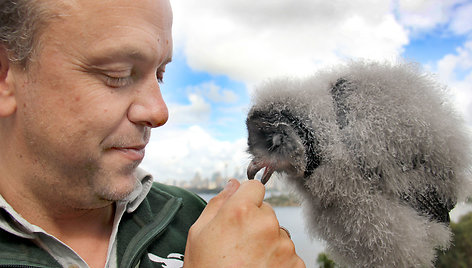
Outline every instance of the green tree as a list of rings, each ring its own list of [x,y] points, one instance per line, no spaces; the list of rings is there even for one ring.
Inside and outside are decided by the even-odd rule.
[[[329,258],[327,254],[323,253],[320,253],[317,258],[317,262],[319,266],[319,268],[335,268],[339,267],[334,261]]]
[[[441,268],[463,268],[472,267],[472,212],[465,215],[460,219],[458,223],[451,222],[451,229],[454,235],[454,239],[452,245],[446,252],[438,251],[438,258],[436,262],[436,267]]]

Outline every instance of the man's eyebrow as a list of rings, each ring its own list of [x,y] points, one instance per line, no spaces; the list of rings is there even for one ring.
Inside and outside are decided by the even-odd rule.
[[[110,60],[118,58],[122,59],[141,60],[145,60],[150,58],[151,54],[147,54],[141,50],[137,49],[133,47],[123,47],[115,48],[117,47],[113,47],[111,48],[104,48],[97,53],[93,58],[100,60]]]
[[[100,53],[94,57],[94,61],[106,61],[118,59],[127,59],[135,61],[145,61],[153,58],[153,53],[149,51],[147,52],[142,49],[137,48],[132,46],[125,47],[115,48],[110,48],[104,49],[104,52]],[[168,55],[162,63],[164,66],[172,61],[172,55]]]

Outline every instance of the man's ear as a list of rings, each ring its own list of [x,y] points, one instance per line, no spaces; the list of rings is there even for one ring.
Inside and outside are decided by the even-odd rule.
[[[10,76],[12,75],[12,67],[8,55],[8,53],[4,46],[0,44],[0,117],[6,117],[12,115],[16,110],[16,101],[14,87],[13,82]]]

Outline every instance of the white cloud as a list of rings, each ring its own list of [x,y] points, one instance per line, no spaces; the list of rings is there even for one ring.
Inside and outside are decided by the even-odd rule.
[[[401,21],[403,25],[409,26],[415,29],[431,29],[435,27],[439,24],[446,23],[449,19],[452,13],[452,9],[455,4],[461,0],[454,0],[444,1],[442,0],[398,0],[398,8],[399,16]]]
[[[177,50],[184,52],[190,66],[196,69],[218,74],[224,74],[233,79],[251,84],[272,76],[281,75],[309,75],[322,66],[333,64],[347,57],[352,57],[382,60],[395,60],[402,50],[402,46],[408,42],[407,32],[396,22],[394,17],[390,12],[390,3],[386,1],[368,1],[280,0],[260,0],[256,1],[242,0],[188,0],[184,1],[172,1],[174,13],[174,36]]]
[[[460,34],[464,34],[472,32],[472,22],[471,18],[472,12],[472,3],[469,3],[463,6],[454,14],[453,19],[451,23],[451,28],[455,33]]]
[[[206,121],[209,119],[211,111],[211,106],[207,103],[203,97],[194,93],[190,93],[188,97],[190,104],[186,105],[179,104],[175,103],[168,103],[169,114],[169,118],[168,125],[181,124],[188,124],[201,123]]]
[[[463,46],[456,49],[456,54],[448,54],[443,57],[438,63],[438,71],[440,74],[442,79],[455,81],[457,78],[456,76],[459,71],[461,73],[468,70],[472,70],[472,40],[466,42]]]
[[[214,172],[218,171],[222,174],[232,176],[236,170],[243,172],[249,161],[249,156],[245,151],[247,146],[245,137],[234,142],[221,141],[214,138],[202,128],[198,126],[192,126],[185,129],[178,129],[166,127],[160,128],[153,130],[152,138],[146,149],[146,156],[141,166],[150,172],[155,175],[156,179],[162,181],[172,179],[191,179],[197,171],[203,177],[209,178]]]
[[[218,85],[213,81],[209,81],[196,86],[192,86],[188,88],[189,91],[194,92],[198,94],[206,97],[210,100],[214,102],[221,103],[232,103],[237,102],[239,98],[237,94],[232,91],[233,90],[223,88]]]
[[[472,29],[472,20],[469,18],[472,13],[472,3],[467,0],[398,0],[397,10],[399,17],[401,23],[407,27],[411,28],[415,32],[422,32],[431,30],[440,26],[442,26],[454,34],[464,34],[469,33]]]
[[[438,73],[439,77],[443,83],[447,84],[451,89],[454,98],[454,102],[457,106],[458,110],[463,114],[470,125],[472,125],[472,40],[470,40],[461,47],[457,48],[456,53],[446,55],[434,66],[434,70]],[[462,74],[459,76],[456,74]]]

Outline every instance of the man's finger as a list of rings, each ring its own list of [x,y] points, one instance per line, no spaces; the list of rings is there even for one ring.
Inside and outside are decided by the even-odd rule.
[[[250,180],[242,182],[238,190],[234,193],[228,201],[228,203],[236,202],[240,202],[244,200],[256,205],[257,207],[261,207],[264,198],[265,192],[265,187],[260,181],[256,180]]]
[[[224,189],[217,195],[211,199],[201,214],[197,222],[200,226],[204,226],[210,221],[214,218],[218,211],[225,202],[237,191],[241,184],[235,179],[230,179]]]

